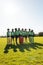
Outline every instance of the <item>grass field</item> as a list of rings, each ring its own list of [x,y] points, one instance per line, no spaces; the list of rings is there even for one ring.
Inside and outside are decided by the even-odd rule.
[[[28,43],[26,43],[22,45],[18,45],[16,49],[17,51],[18,52],[14,52],[13,48],[8,50],[9,52],[8,53],[4,53],[4,49],[7,43],[6,41],[8,40],[5,38],[0,38],[0,65],[43,65],[43,37],[36,37],[34,38],[34,42],[35,42],[33,46],[29,44],[29,40]]]

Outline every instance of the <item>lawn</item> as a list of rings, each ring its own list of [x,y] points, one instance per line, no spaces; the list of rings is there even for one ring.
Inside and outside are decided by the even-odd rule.
[[[34,43],[35,41],[34,45],[30,44],[28,40],[28,43],[25,43],[22,45],[18,44],[20,45],[16,45],[15,43],[16,47],[15,46],[12,48],[8,49],[8,53],[4,53],[4,49],[7,43],[7,39],[5,38],[0,38],[0,65],[43,65],[43,37],[34,37]],[[14,51],[16,48],[17,51],[16,52]],[[23,41],[25,42],[25,40]],[[19,42],[19,41],[18,40],[18,42]],[[14,45],[14,44],[13,43],[13,45]]]

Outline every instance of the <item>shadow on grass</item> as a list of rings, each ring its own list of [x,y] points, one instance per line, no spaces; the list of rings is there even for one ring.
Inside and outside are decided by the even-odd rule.
[[[17,50],[16,51],[17,46],[11,44],[7,44],[5,48],[4,49],[4,53],[8,53],[8,50],[13,48],[13,51],[16,52]]]
[[[30,48],[32,48],[36,50],[38,49],[36,48],[42,49],[43,44],[39,43],[32,43],[30,44],[26,43],[28,44],[24,43],[22,44],[13,45],[11,44],[9,45],[7,44],[4,50],[5,50],[4,53],[8,53],[8,50],[12,48],[14,52],[17,52],[17,48],[20,50],[18,51],[24,52],[26,48],[27,51],[31,51]]]

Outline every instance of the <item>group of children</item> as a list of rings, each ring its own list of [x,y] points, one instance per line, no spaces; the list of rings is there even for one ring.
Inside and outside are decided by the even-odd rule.
[[[19,42],[20,46],[22,44],[24,44],[24,37],[25,39],[25,43],[27,43],[27,39],[28,37],[30,44],[31,42],[33,46],[34,40],[34,34],[33,30],[29,29],[27,32],[27,29],[23,29],[22,27],[21,31],[19,27],[18,30],[16,27],[15,30],[13,28],[11,32],[10,29],[7,29],[7,44],[4,50],[4,53],[7,53],[9,48],[14,48],[15,53],[17,50],[16,51],[16,46],[19,46],[18,45],[18,40],[19,38]],[[13,39],[16,39],[16,45],[14,43],[15,40]],[[13,44],[12,42],[13,40]]]
[[[10,29],[7,29],[7,42],[8,44],[12,44],[12,40],[13,42],[15,37],[16,39],[16,45],[17,43],[18,45],[17,40],[19,37],[19,42],[22,43],[23,43],[24,37],[26,42],[27,41],[27,37],[28,37],[30,42],[33,43],[31,42],[34,36],[34,34],[33,30],[29,29],[27,32],[27,29],[23,29],[22,27],[21,31],[19,27],[18,30],[16,27],[14,32],[14,30],[13,28],[11,32]]]

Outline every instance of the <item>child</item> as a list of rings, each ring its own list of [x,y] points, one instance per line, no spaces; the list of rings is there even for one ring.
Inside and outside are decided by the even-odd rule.
[[[17,28],[15,28],[15,32],[16,44],[18,44],[17,40],[19,35]]]
[[[27,29],[26,28],[24,33],[25,35],[25,41],[27,44]]]
[[[7,53],[10,46],[11,47],[12,47],[11,38],[11,33],[9,29],[7,29],[7,45],[6,45],[4,53]]]
[[[11,34],[11,40],[12,42],[12,39],[14,44],[14,40],[15,34],[14,29],[12,29]]]
[[[23,44],[23,27],[22,30],[20,32],[19,40],[20,44]]]
[[[32,29],[31,32],[31,43],[34,43],[34,33]]]
[[[29,41],[31,44],[31,29],[29,29],[28,34]]]
[[[7,29],[7,44],[11,44],[11,33],[9,29]]]

